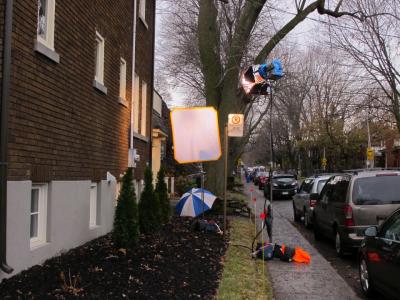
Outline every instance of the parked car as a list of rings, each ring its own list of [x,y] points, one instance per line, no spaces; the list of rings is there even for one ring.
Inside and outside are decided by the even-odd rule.
[[[359,253],[359,274],[362,290],[367,296],[371,296],[375,290],[387,295],[391,299],[400,299],[400,286],[399,282],[400,274],[400,209],[398,209],[379,227],[374,226],[368,228],[365,232],[365,237],[361,245]]]
[[[290,198],[294,195],[296,194],[298,187],[298,183],[294,175],[290,174],[277,174],[273,176],[272,177],[272,182],[273,188],[272,190],[273,194],[273,198]],[[270,194],[270,185],[266,184],[264,188],[264,196],[268,198],[269,198]]]
[[[253,181],[254,185],[258,185],[259,179],[259,178],[261,171],[257,170],[255,173],[254,178],[253,176]]]
[[[260,172],[257,174],[258,178],[258,185],[260,190],[263,190],[266,183],[268,182],[269,174],[268,172]]]
[[[335,242],[335,250],[340,257],[348,251],[359,247],[364,237],[364,232],[366,228],[377,225],[388,217],[392,212],[400,207],[400,172],[385,170],[378,171],[360,171],[335,175],[330,178],[325,185],[318,198],[317,203],[314,209],[314,235],[317,240],[323,235],[332,238]]]
[[[323,175],[315,175],[311,177],[305,179],[302,183],[297,193],[293,197],[293,206],[294,220],[297,222],[301,221],[302,216],[304,219],[304,224],[308,229],[312,224],[314,208],[317,202],[318,197],[327,180],[335,174],[325,174]]]

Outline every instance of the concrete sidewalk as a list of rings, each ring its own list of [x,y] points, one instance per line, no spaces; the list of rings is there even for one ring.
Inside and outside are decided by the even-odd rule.
[[[288,216],[292,215],[292,206],[291,201],[277,201],[272,204],[274,217],[273,224],[273,242],[290,246],[298,246],[310,253],[312,260],[311,265],[303,264],[283,262],[277,259],[266,262],[273,288],[274,298],[278,300],[303,299],[322,299],[326,300],[335,299],[359,299],[351,288],[342,278],[329,263],[298,231],[288,220]],[[253,196],[256,195],[257,199],[257,210],[256,215],[259,224],[260,222],[259,215],[262,209],[264,202],[262,191],[259,191],[255,186]],[[245,184],[244,189],[250,200],[250,188],[252,184]],[[254,207],[251,202],[252,209],[254,213]]]

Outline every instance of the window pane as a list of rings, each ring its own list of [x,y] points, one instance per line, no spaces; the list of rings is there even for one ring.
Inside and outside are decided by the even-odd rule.
[[[399,204],[400,202],[399,196],[400,190],[400,176],[378,176],[374,177],[369,177],[356,179],[354,183],[352,199],[355,204],[360,205],[372,205],[395,204]]]
[[[97,38],[96,41],[96,48],[95,52],[96,51],[95,55],[96,59],[95,64],[95,73],[96,79],[98,79],[100,74],[99,73],[100,56],[100,42]]]
[[[38,35],[42,37],[44,39],[46,39],[47,23],[47,0],[38,0]]]
[[[32,189],[31,192],[31,213],[36,213],[38,212],[39,198],[39,190],[37,189]]]
[[[399,241],[400,241],[400,218],[396,219],[393,224],[388,229],[385,233],[385,238],[392,240]]]
[[[145,18],[145,14],[146,2],[145,0],[140,0],[140,8],[139,6],[140,12],[140,16],[144,18]]]
[[[317,193],[320,194],[327,180],[320,180],[319,182],[318,180]]]
[[[31,219],[30,226],[30,236],[31,238],[38,237],[38,214],[34,214],[29,218]]]

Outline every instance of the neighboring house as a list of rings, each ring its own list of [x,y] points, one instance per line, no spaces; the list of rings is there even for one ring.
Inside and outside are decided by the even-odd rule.
[[[382,146],[375,150],[375,166],[378,167],[396,168],[400,168],[400,138],[397,133],[390,137],[385,140],[381,142]]]
[[[7,184],[7,196],[0,197],[0,203],[7,203],[6,238],[0,241],[0,258],[15,270],[9,275],[0,270],[0,280],[76,246],[107,233],[112,229],[115,204],[119,186],[118,181],[130,163],[134,168],[136,190],[139,195],[142,188],[144,168],[151,163],[151,121],[153,88],[155,0],[98,0],[94,1],[34,0],[2,0],[0,4],[0,66],[2,97],[0,103],[8,103],[8,111],[2,110],[2,142],[0,164],[7,174],[0,175],[1,183]],[[12,20],[12,35],[7,33],[8,20]],[[0,226],[2,230],[5,213],[0,211]],[[12,6],[12,14],[6,14],[5,8]],[[11,55],[7,56],[7,45],[11,45]],[[133,3],[137,4],[137,13],[133,8]],[[7,44],[7,37],[11,37],[11,44]]]
[[[175,192],[175,163],[172,151],[172,135],[170,123],[170,111],[160,95],[154,90],[153,97],[152,130],[152,170],[155,183],[156,181],[156,177],[161,165],[165,167],[166,175],[165,180],[167,184],[169,194],[173,196]]]

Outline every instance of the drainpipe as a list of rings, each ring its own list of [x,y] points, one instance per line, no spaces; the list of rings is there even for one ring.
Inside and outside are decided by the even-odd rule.
[[[136,50],[136,35],[137,13],[136,15],[137,9],[137,0],[133,0],[133,25],[132,33],[133,31],[132,42],[132,78],[131,99],[131,106],[130,127],[130,149],[133,149],[134,126],[134,102],[135,76],[135,72]]]
[[[152,121],[152,116],[154,97],[154,70],[155,60],[154,62],[155,56],[155,45],[156,15],[156,2],[158,1],[154,1],[154,5],[155,5],[154,9],[153,24],[153,33],[152,48],[153,46],[152,55],[152,85],[151,98],[150,121],[150,125],[149,146],[149,165],[151,169],[152,167],[152,143],[153,145],[152,136],[152,130],[153,126]],[[157,176],[156,174],[153,176]]]
[[[2,92],[0,102],[1,111],[0,118],[0,198],[0,269],[7,273],[10,273],[14,270],[6,263],[6,254],[7,232],[6,228],[7,222],[7,151],[8,143],[7,145],[8,125],[8,105],[10,89],[11,52],[12,19],[13,0],[7,0],[5,7],[5,17],[4,38],[3,65]]]

